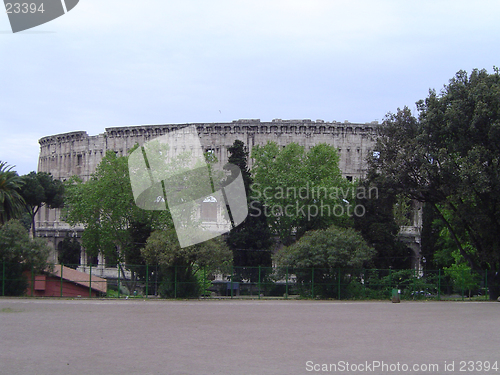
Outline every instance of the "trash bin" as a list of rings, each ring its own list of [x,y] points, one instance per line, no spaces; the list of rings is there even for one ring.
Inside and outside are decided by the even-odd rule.
[[[240,290],[239,286],[239,282],[227,282],[226,297],[228,294],[228,290],[231,296],[235,295],[238,296],[239,296],[239,292]],[[232,291],[231,289],[232,287]]]
[[[392,289],[392,302],[395,303],[400,303],[400,290],[398,289]]]

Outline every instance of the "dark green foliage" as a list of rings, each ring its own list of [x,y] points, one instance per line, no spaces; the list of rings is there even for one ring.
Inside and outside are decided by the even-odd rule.
[[[28,231],[31,229],[32,223],[31,215],[26,211],[25,211],[19,219],[18,219],[21,223],[26,229]]]
[[[113,152],[108,152],[101,162],[90,180],[85,183],[74,177],[65,183],[67,191],[64,212],[64,220],[73,225],[83,224],[85,229],[82,235],[82,243],[88,255],[95,257],[101,252],[107,259],[109,264],[115,264],[119,261],[134,264],[143,264],[140,255],[140,248],[144,246],[145,240],[154,226],[162,226],[171,221],[167,211],[146,211],[139,208],[135,203],[130,183],[128,167],[128,157],[119,157]]]
[[[66,195],[64,213],[64,220],[72,225],[83,224],[85,228],[82,234],[82,244],[87,254],[87,262],[96,265],[99,253],[103,254],[108,266],[117,266],[123,275],[125,267],[132,272],[131,280],[125,282],[129,291],[135,290],[138,279],[144,279],[146,274],[143,268],[130,265],[144,265],[145,261],[140,252],[153,228],[162,228],[171,224],[171,219],[168,211],[148,211],[140,209],[135,203],[130,182],[128,164],[128,156],[119,157],[113,151],[108,151],[89,181],[84,182],[75,177],[66,182]]]
[[[158,275],[158,279],[161,280],[158,290],[159,295],[163,298],[191,298],[200,296],[202,293],[202,287],[192,269],[182,264],[182,266],[168,266],[170,267],[161,266]]]
[[[241,171],[246,192],[247,196],[249,195],[250,191],[249,191],[252,181],[250,173],[248,169],[248,160],[249,152],[245,151],[245,147],[243,142],[239,140],[235,140],[232,146],[229,147],[228,150],[230,154],[228,160],[228,162],[235,165],[239,167]]]
[[[367,195],[358,197],[357,203],[364,206],[365,210],[365,215],[361,216],[354,216],[354,228],[360,231],[367,243],[375,249],[376,253],[371,265],[375,268],[384,269],[395,268],[393,269],[411,268],[411,257],[412,251],[396,238],[400,228],[395,221],[393,210],[396,197],[390,187],[384,186],[384,180],[379,176],[369,175],[367,179],[360,185],[368,191],[373,186],[377,188],[377,196],[371,196]]]
[[[333,226],[327,229],[311,231],[307,232],[299,241],[288,247],[283,248],[277,253],[276,260],[279,265],[300,268],[308,268],[312,267],[325,268],[343,268],[348,267],[357,268],[361,267],[371,260],[375,254],[374,249],[367,244],[360,233],[351,228],[338,228]]]
[[[23,273],[26,269],[22,263],[5,263],[5,268],[0,260],[0,273],[5,281],[5,285],[3,286],[4,296],[20,296],[24,295],[28,287],[28,281],[26,277]],[[5,275],[2,275],[3,271],[5,271]]]
[[[22,216],[24,209],[24,201],[19,192],[24,183],[23,179],[18,176],[17,172],[12,170],[13,167],[8,165],[4,162],[0,161],[0,226],[11,219],[17,219]]]
[[[7,265],[5,275],[7,283],[6,284],[7,288],[6,293],[13,293],[9,295],[22,295],[26,288],[26,284],[22,274],[25,271],[38,273],[43,271],[50,267],[47,261],[50,251],[45,240],[39,238],[33,239],[30,238],[28,232],[18,220],[11,220],[0,227],[0,262],[5,263]]]
[[[143,216],[137,215],[131,223],[128,229],[130,234],[131,241],[130,246],[127,247],[124,252],[125,260],[126,264],[138,266],[144,266],[146,262],[141,253],[141,249],[145,247],[147,241],[153,230],[153,224],[149,214],[145,212]],[[139,279],[144,280],[146,276],[144,267],[133,267]]]
[[[411,198],[427,203],[446,227],[460,254],[474,270],[490,269],[491,295],[493,299],[500,293],[500,278],[496,272],[500,268],[500,170],[500,71],[495,67],[493,75],[484,70],[473,70],[470,75],[461,70],[440,93],[430,92],[428,98],[417,103],[419,114],[418,120],[405,108],[387,116],[376,147],[381,157],[372,161],[372,168],[388,179],[396,192],[400,192]]]
[[[318,144],[308,150],[296,143],[291,143],[283,148],[272,141],[264,146],[255,146],[252,151],[252,156],[255,160],[252,172],[255,182],[252,186],[252,198],[261,202],[264,206],[264,210],[251,209],[249,215],[267,215],[268,222],[274,233],[279,236],[282,244],[289,245],[298,239],[309,230],[327,228],[332,225],[343,226],[349,226],[351,221],[347,214],[347,208],[354,204],[355,196],[353,197],[355,185],[344,179],[338,165],[339,161],[338,151],[334,146],[325,144]],[[347,199],[342,199],[345,193]]]
[[[25,202],[26,208],[31,217],[33,235],[36,236],[36,231],[34,217],[41,207],[45,205],[50,208],[62,208],[64,201],[64,186],[62,182],[58,180],[54,180],[50,173],[42,172],[30,172],[28,175],[22,176],[24,183],[20,190],[20,193]]]
[[[423,217],[421,237],[421,252],[426,261],[425,266],[430,269],[450,266],[454,260],[448,248],[444,249],[440,240],[440,233],[446,225],[439,219],[431,205],[424,204],[423,211]]]
[[[18,262],[23,264],[26,270],[30,269],[34,267],[36,271],[42,271],[46,269],[48,265],[47,261],[50,251],[45,240],[39,238],[31,239],[27,231],[18,220],[12,220],[0,227],[0,258],[4,261],[14,263]]]
[[[75,177],[66,182],[66,195],[64,215],[64,220],[73,225],[83,224],[85,229],[82,235],[82,243],[88,255],[95,257],[100,251],[107,257],[119,259],[121,255],[117,251],[130,246],[130,234],[128,230],[128,226],[132,219],[135,212],[139,211],[133,199],[128,172],[126,157],[117,157],[114,152],[108,152],[101,162],[90,180],[84,183]]]
[[[313,291],[313,296],[330,297],[338,298],[339,289],[346,288],[355,275],[345,270],[358,269],[368,265],[375,255],[375,250],[367,245],[360,233],[351,228],[338,228],[333,226],[324,230],[309,231],[303,237],[293,244],[280,250],[277,254],[275,259],[282,276],[287,269],[289,273],[296,273],[297,282],[302,291]]]
[[[257,276],[255,272],[245,271],[240,272],[240,267],[267,267],[271,266],[271,252],[272,242],[271,235],[265,215],[256,216],[248,215],[246,219],[239,225],[231,230],[225,237],[225,241],[233,253],[233,264],[236,270],[235,280],[248,279],[255,281]],[[248,153],[245,151],[243,142],[237,139],[232,146],[228,148],[230,154],[228,162],[240,167],[247,196],[247,203],[250,212],[251,193],[250,188],[252,181],[247,165]],[[253,206],[262,207],[260,202],[254,201]]]
[[[156,265],[154,278],[157,278],[160,283],[159,293],[167,297],[197,297],[204,291],[205,281],[201,275],[207,275],[217,272],[228,272],[232,259],[231,252],[223,240],[219,237],[187,247],[181,248],[174,228],[170,228],[163,230],[157,230],[151,233],[147,240],[146,245],[141,251],[148,264]]]
[[[245,249],[237,248],[232,250],[233,254],[234,274],[233,281],[249,280],[253,282],[257,281],[258,277],[258,266],[267,267],[271,267],[272,261],[271,250],[261,249]]]
[[[80,260],[81,246],[79,242],[76,238],[67,236],[58,246],[58,259],[59,263],[64,265],[68,267],[76,269],[80,264]]]

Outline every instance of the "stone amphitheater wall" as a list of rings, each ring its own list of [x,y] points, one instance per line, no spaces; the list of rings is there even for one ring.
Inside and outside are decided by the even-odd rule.
[[[237,140],[243,141],[249,151],[256,145],[263,145],[272,140],[282,147],[294,142],[308,149],[319,143],[326,143],[334,146],[339,150],[341,171],[346,178],[361,178],[366,172],[366,158],[371,153],[380,125],[376,122],[363,124],[344,122],[326,122],[322,120],[285,120],[277,119],[267,122],[252,119],[248,120],[238,120],[228,123],[206,123],[182,124],[147,125],[106,128],[104,133],[90,137],[85,131],[78,131],[44,137],[39,140],[40,148],[38,171],[51,173],[55,178],[63,180],[75,175],[87,181],[109,149],[120,155],[126,155],[135,144],[143,145],[147,141],[190,125],[196,125],[204,151],[212,150],[220,162],[225,163],[228,158],[228,148]],[[72,228],[61,220],[60,210],[42,208],[37,216],[36,221],[38,234],[47,238],[55,250],[68,233],[78,237],[83,228]]]

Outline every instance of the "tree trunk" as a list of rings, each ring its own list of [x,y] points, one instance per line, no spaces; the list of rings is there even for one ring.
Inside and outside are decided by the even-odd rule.
[[[35,220],[35,215],[33,214],[31,217],[32,221],[31,219],[31,230],[32,238],[36,238]]]
[[[133,292],[135,289],[137,283],[137,279],[134,272],[131,272],[132,280],[129,280],[126,278],[125,271],[121,263],[118,263],[119,268],[118,271],[119,273],[120,271],[123,276],[124,277],[120,280],[124,282],[129,293],[129,294],[133,294]]]
[[[38,212],[40,207],[28,209],[30,211],[31,217],[31,232],[32,238],[36,238],[36,232],[35,221],[35,217]]]
[[[496,301],[497,299],[500,295],[500,278],[498,272],[497,272],[493,270],[488,270],[487,273],[488,280],[489,298],[492,301]]]

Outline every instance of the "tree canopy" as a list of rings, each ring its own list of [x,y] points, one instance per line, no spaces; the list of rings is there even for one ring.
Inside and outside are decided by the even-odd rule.
[[[319,144],[306,151],[305,147],[292,143],[282,148],[275,143],[271,142],[264,146],[255,146],[251,153],[255,161],[252,171],[254,183],[251,187],[251,198],[262,203],[264,207],[260,209],[251,204],[249,214],[257,216],[262,215],[266,216],[271,227],[285,245],[291,244],[294,240],[299,239],[307,230],[325,228],[333,224],[344,226],[349,222],[349,216],[353,215],[356,192],[355,185],[343,178],[338,164],[339,158],[338,151],[333,146],[325,144]]]
[[[362,186],[369,190],[371,186],[376,186],[378,193],[376,197],[372,196],[362,197],[356,201],[365,208],[365,215],[354,217],[354,228],[360,231],[364,238],[376,251],[376,255],[373,259],[372,264],[375,268],[382,269],[390,269],[388,268],[400,269],[411,268],[411,263],[412,251],[405,246],[397,237],[401,223],[397,223],[394,214],[394,208],[397,203],[397,197],[391,189],[384,188],[384,182],[383,178],[379,176],[378,178],[369,179],[362,182]]]
[[[360,268],[373,258],[375,254],[374,249],[369,246],[363,238],[360,233],[351,228],[340,228],[332,226],[326,229],[308,231],[304,236],[295,243],[288,247],[283,248],[277,253],[276,260],[279,265],[297,268],[309,268],[313,267],[326,269],[335,268]]]
[[[295,274],[299,291],[302,295],[311,296],[320,296],[326,298],[339,298],[344,295],[349,284],[360,275],[361,269],[369,263],[375,254],[375,250],[366,243],[360,233],[351,228],[340,228],[332,226],[326,229],[308,231],[296,242],[290,246],[283,248],[276,254],[275,259],[278,269],[278,274],[282,277],[290,273]]]
[[[24,182],[22,178],[14,171],[12,166],[7,165],[7,163],[0,161],[0,226],[11,219],[20,218],[24,210],[24,201],[19,192]]]
[[[26,209],[30,216],[31,220],[31,225],[33,236],[36,236],[35,220],[35,216],[41,207],[45,205],[51,208],[62,208],[64,201],[64,184],[59,180],[54,180],[50,173],[42,172],[30,172],[29,174],[22,176],[23,182],[24,182],[20,189],[20,193],[24,200]]]
[[[95,256],[100,252],[110,259],[124,261],[130,258],[136,262],[140,247],[144,245],[144,235],[139,234],[141,228],[147,231],[146,237],[152,230],[148,225],[154,227],[164,225],[169,222],[167,211],[146,211],[139,208],[135,203],[130,183],[127,160],[125,156],[119,157],[113,151],[108,151],[89,181],[84,182],[76,178],[69,179],[66,184],[67,196],[65,201],[64,220],[73,225],[81,224],[85,227],[82,237],[82,245],[91,256]],[[139,223],[149,223],[143,227]],[[137,241],[143,241],[139,247]]]
[[[163,230],[155,230],[148,239],[145,246],[142,250],[143,257],[152,264],[156,264],[168,266],[176,266],[174,265],[193,267],[197,268],[202,267],[208,267],[215,269],[225,264],[229,265],[232,259],[231,252],[220,237],[190,246],[181,248],[174,228],[170,228]]]
[[[154,264],[160,267],[158,278],[161,282],[160,294],[165,297],[198,297],[203,290],[206,280],[200,280],[202,273],[206,276],[216,271],[228,272],[232,261],[232,253],[220,236],[188,247],[181,248],[174,228],[168,228],[154,231],[148,239],[146,245],[141,251],[148,264]]]
[[[4,269],[7,274],[3,276],[6,280],[6,295],[21,295],[25,292],[27,285],[26,281],[22,277],[22,272],[27,271],[42,272],[51,266],[48,262],[50,251],[45,240],[41,238],[37,238],[31,239],[27,230],[18,220],[11,220],[0,227],[0,261],[5,263]]]
[[[233,252],[233,264],[236,268],[236,272],[242,278],[248,278],[253,279],[255,276],[253,270],[249,269],[244,270],[239,267],[259,267],[257,266],[271,267],[271,247],[273,243],[265,215],[256,216],[248,215],[244,221],[239,225],[231,230],[225,237],[226,242]],[[243,141],[236,140],[232,146],[227,149],[230,153],[228,162],[237,166],[240,168],[246,192],[248,209],[252,201],[250,197],[250,187],[253,181],[247,166],[248,154],[245,150]],[[263,207],[258,202],[254,202],[254,207]]]
[[[58,259],[59,263],[71,268],[77,268],[80,264],[81,245],[75,237],[71,237],[67,236],[64,240],[59,243],[58,252]]]
[[[386,178],[389,186],[395,191],[432,206],[435,212],[448,229],[450,235],[457,245],[460,254],[473,269],[500,270],[500,168],[500,74],[496,67],[491,75],[485,70],[474,70],[469,74],[460,70],[439,93],[431,89],[428,98],[417,102],[418,120],[407,107],[386,116],[376,147],[379,157],[371,159],[371,168]],[[494,299],[500,290],[492,285]],[[469,242],[474,250],[469,252],[466,246]]]

